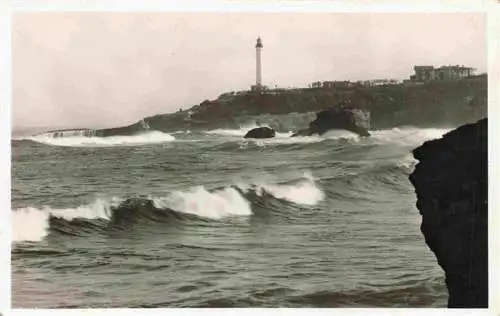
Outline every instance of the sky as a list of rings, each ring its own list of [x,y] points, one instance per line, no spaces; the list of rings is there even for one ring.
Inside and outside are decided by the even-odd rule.
[[[245,90],[255,83],[255,44],[257,36],[261,36],[264,47],[262,52],[263,84],[275,87],[304,87],[316,80],[357,80],[387,78],[408,79],[413,72],[413,65],[435,65],[462,64],[477,68],[479,72],[487,72],[487,51],[486,16],[479,13],[214,13],[61,12],[16,12],[12,18],[12,128],[17,129],[37,127],[49,128],[76,127],[111,127],[133,123],[146,116],[186,109],[207,99],[213,99],[226,91]]]

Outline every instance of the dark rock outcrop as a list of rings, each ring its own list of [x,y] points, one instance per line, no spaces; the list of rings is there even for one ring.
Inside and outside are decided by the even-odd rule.
[[[275,130],[269,127],[259,127],[253,129],[246,133],[247,134],[243,137],[246,138],[256,138],[258,139],[271,138],[275,137]]]
[[[414,185],[417,196],[417,206],[422,216],[421,230],[429,247],[435,254],[439,264],[444,269],[449,293],[448,307],[488,308],[488,185],[487,152],[487,119],[483,119],[474,124],[464,125],[444,135],[442,139],[428,141],[413,151],[413,155],[419,162],[410,177],[410,181]]]
[[[316,134],[321,135],[331,130],[337,130],[341,129],[350,131],[364,137],[370,136],[368,130],[370,123],[370,116],[368,111],[354,108],[338,106],[334,106],[322,111],[318,112],[315,120],[310,123],[308,128],[300,131],[292,135],[292,137],[299,136],[310,136]]]

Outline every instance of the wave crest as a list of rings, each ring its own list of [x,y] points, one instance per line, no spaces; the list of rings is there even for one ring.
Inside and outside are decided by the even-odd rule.
[[[144,219],[155,222],[177,220],[218,220],[228,217],[246,217],[252,215],[252,203],[257,202],[252,199],[250,192],[261,198],[268,195],[277,200],[283,200],[302,205],[313,205],[324,199],[324,194],[316,185],[312,176],[307,176],[303,179],[291,183],[277,184],[259,184],[230,186],[219,189],[209,190],[201,186],[184,191],[174,191],[162,197],[136,198],[123,199],[119,198],[114,198],[109,201],[98,199],[93,203],[74,208],[56,209],[48,207],[40,208],[29,207],[13,210],[13,231],[12,242],[40,241],[48,235],[49,231],[54,230],[60,233],[78,235],[70,225],[77,226],[79,230],[84,226],[92,230],[96,225],[104,229],[109,225],[121,226]],[[96,224],[93,220],[101,221]]]
[[[373,131],[370,138],[375,142],[379,144],[394,144],[404,146],[416,146],[420,145],[424,142],[433,139],[440,138],[451,129],[426,128],[404,127],[399,127],[386,130],[381,130]]]
[[[302,205],[314,205],[323,200],[325,196],[322,190],[318,188],[312,176],[308,174],[306,174],[303,179],[294,183],[277,185],[273,184],[263,184],[257,186],[257,195],[261,197],[265,191],[276,198],[285,200]]]
[[[180,191],[176,191],[166,197],[154,198],[153,203],[156,208],[162,209],[167,208],[179,212],[196,215],[213,219],[219,219],[228,216],[247,216],[252,214],[250,203],[235,189],[231,187],[226,188],[212,192],[207,191],[204,187],[200,186],[186,192]]]

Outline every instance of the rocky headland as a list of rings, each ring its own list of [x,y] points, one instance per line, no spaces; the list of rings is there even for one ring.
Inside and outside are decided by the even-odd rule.
[[[214,100],[206,100],[186,110],[146,117],[134,124],[128,126],[102,129],[94,131],[96,136],[128,135],[151,129],[168,133],[180,130],[202,130],[220,128],[237,128],[250,121],[256,121],[269,126],[279,132],[299,131],[308,128],[310,123],[316,119],[316,113],[347,102],[352,107],[369,113],[369,129],[378,129],[409,125],[420,127],[454,127],[463,124],[473,122],[487,115],[487,76],[483,75],[456,81],[436,81],[419,84],[396,84],[381,86],[367,86],[357,85],[341,88],[316,88],[264,90],[261,94],[254,91],[234,92],[224,93]]]
[[[461,126],[438,139],[427,142],[413,151],[414,157],[419,161],[410,177],[410,181],[415,187],[417,198],[417,206],[422,216],[421,230],[427,244],[434,253],[440,266],[443,268],[449,293],[448,307],[488,308],[488,182],[487,119],[482,119],[475,123]]]

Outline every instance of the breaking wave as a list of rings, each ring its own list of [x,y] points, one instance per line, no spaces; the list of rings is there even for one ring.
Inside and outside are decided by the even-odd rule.
[[[305,173],[303,179],[292,183],[276,184],[271,184],[261,183],[249,188],[244,186],[240,186],[244,192],[249,192],[249,190],[254,190],[257,196],[261,197],[267,193],[278,199],[286,200],[293,203],[301,205],[314,205],[323,200],[325,197],[324,193],[317,187],[314,178],[309,173]]]
[[[424,142],[433,139],[439,138],[449,131],[449,129],[445,129],[429,128],[425,129],[412,127],[396,127],[396,128],[381,130],[370,130],[371,136],[366,138],[362,138],[355,134],[348,131],[338,130],[331,130],[320,137],[324,139],[341,139],[348,140],[352,142],[359,142],[363,144],[384,145],[389,145],[391,144],[405,147],[410,146],[415,147],[420,145]]]
[[[385,130],[381,130],[371,131],[372,134],[369,139],[375,143],[380,144],[394,144],[402,146],[410,146],[415,147],[420,145],[424,142],[433,139],[440,138],[452,129],[425,128],[405,127],[399,127]]]
[[[313,205],[324,199],[324,194],[316,185],[312,177],[307,175],[302,179],[292,183],[278,184],[258,184],[231,186],[213,190],[207,190],[202,185],[185,191],[174,191],[162,197],[134,198],[114,198],[109,201],[98,199],[93,203],[73,208],[57,209],[46,207],[40,209],[32,207],[19,208],[13,211],[13,216],[12,242],[19,242],[29,241],[34,242],[40,241],[52,231],[56,231],[60,233],[79,235],[70,226],[75,225],[88,227],[93,225],[92,220],[103,220],[109,225],[123,225],[143,219],[156,222],[187,220],[219,220],[225,218],[247,216],[253,215],[252,204],[257,202],[254,197],[262,199],[270,196],[274,199],[286,201],[301,205]]]
[[[264,147],[268,145],[283,145],[306,144],[311,144],[329,141],[338,141],[349,144],[368,145],[395,145],[405,147],[416,147],[429,140],[439,138],[449,131],[449,129],[424,129],[409,127],[394,128],[385,130],[370,130],[371,136],[366,138],[359,137],[357,134],[344,130],[332,130],[322,135],[305,136],[291,137],[292,132],[286,133],[277,133],[275,138],[261,139],[243,139],[242,137],[251,129],[258,126],[242,127],[242,128],[233,130],[229,129],[218,129],[205,132],[207,134],[213,134],[223,136],[230,136],[229,143],[237,141],[239,148],[245,148],[250,145],[255,145],[260,147]]]
[[[70,147],[99,147],[116,146],[139,145],[159,143],[170,142],[175,140],[175,137],[169,134],[156,131],[152,131],[144,133],[128,136],[118,136],[100,137],[76,133],[68,133],[70,134],[60,136],[54,133],[46,133],[38,135],[20,138],[15,140],[28,140],[48,145]]]

